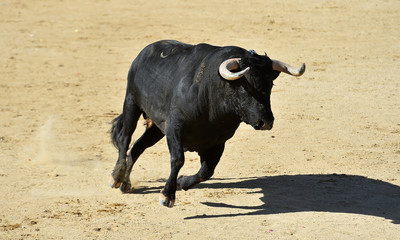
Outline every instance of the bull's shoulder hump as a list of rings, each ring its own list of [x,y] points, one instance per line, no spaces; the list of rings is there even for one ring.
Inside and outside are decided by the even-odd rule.
[[[139,56],[142,57],[146,58],[153,57],[159,57],[163,58],[170,57],[172,54],[179,53],[187,52],[193,49],[194,45],[192,45],[184,43],[174,40],[162,40],[153,43],[147,46],[140,52]]]
[[[194,46],[194,48],[195,50],[200,51],[211,52],[217,49],[219,49],[222,47],[212,45],[205,43],[201,43]]]
[[[152,44],[151,45],[156,49],[169,49],[173,48],[178,49],[180,48],[185,49],[192,48],[195,46],[193,45],[184,43],[174,40],[163,40],[156,42]]]

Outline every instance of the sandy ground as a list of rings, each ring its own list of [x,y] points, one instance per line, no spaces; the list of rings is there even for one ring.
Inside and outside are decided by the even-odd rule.
[[[399,239],[400,233],[400,5],[399,0],[327,1],[239,1],[235,0],[177,1],[70,0],[42,1],[0,0],[0,239]],[[274,84],[272,106],[276,119],[273,131],[255,131],[243,123],[228,144],[213,179],[191,190],[177,192],[176,207],[169,209],[158,205],[159,192],[169,173],[169,154],[164,140],[145,152],[134,167],[132,179],[137,190],[132,194],[123,194],[118,190],[109,188],[107,183],[118,154],[109,141],[110,121],[121,112],[126,86],[126,75],[131,62],[144,46],[159,39],[174,39],[193,44],[205,42],[217,45],[237,45],[298,66],[305,61],[308,71],[299,79],[282,74]],[[200,167],[196,153],[187,153],[182,174],[192,174]],[[144,128],[139,126],[133,137],[138,138]]]

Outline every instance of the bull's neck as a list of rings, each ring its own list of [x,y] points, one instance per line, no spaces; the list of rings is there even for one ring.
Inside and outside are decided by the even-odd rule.
[[[209,98],[208,99],[209,117],[210,121],[215,122],[220,122],[225,125],[227,124],[233,126],[239,125],[241,121],[239,116],[236,113],[234,107],[234,103],[233,99],[232,94],[226,84],[222,84],[215,87],[208,88],[208,94]]]

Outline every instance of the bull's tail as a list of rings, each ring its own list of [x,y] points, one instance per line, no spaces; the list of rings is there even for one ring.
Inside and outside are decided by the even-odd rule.
[[[133,95],[129,90],[129,82],[133,82],[133,78],[134,74],[132,69],[129,70],[128,77],[128,85],[123,107],[123,112],[117,117],[112,121],[112,126],[110,131],[111,137],[111,141],[116,148],[121,152],[125,154],[129,146],[133,132],[135,131],[138,119],[142,113],[140,107],[135,104]],[[131,68],[134,66],[133,63]]]
[[[118,149],[118,137],[120,132],[122,131],[123,125],[124,114],[122,113],[112,121],[112,126],[110,131],[111,139],[112,144],[113,142],[114,147]]]

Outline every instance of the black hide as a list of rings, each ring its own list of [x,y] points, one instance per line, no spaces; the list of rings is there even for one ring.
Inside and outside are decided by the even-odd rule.
[[[270,105],[270,94],[274,79],[278,77],[280,72],[272,70],[272,61],[265,55],[260,55],[235,46],[219,47],[206,44],[190,45],[175,41],[160,41],[150,45],[143,49],[134,61],[129,71],[127,89],[123,113],[114,120],[111,134],[113,143],[119,150],[119,157],[113,173],[113,187],[120,187],[124,192],[130,189],[129,175],[134,162],[145,149],[153,145],[165,135],[171,156],[171,173],[162,192],[161,203],[167,206],[173,205],[177,185],[184,189],[188,189],[192,186],[211,177],[224,149],[225,142],[231,138],[242,121],[251,125],[256,129],[271,129],[274,119]],[[199,152],[202,166],[198,173],[192,176],[177,179],[178,173],[184,162],[184,154],[186,150]],[[238,80],[228,81],[221,77],[218,70],[222,62],[231,58],[240,58],[240,67],[237,71],[250,67],[249,71]],[[154,125],[146,130],[143,136],[135,142],[126,162],[126,155],[132,134],[136,127],[136,123],[141,114],[151,119]]]

